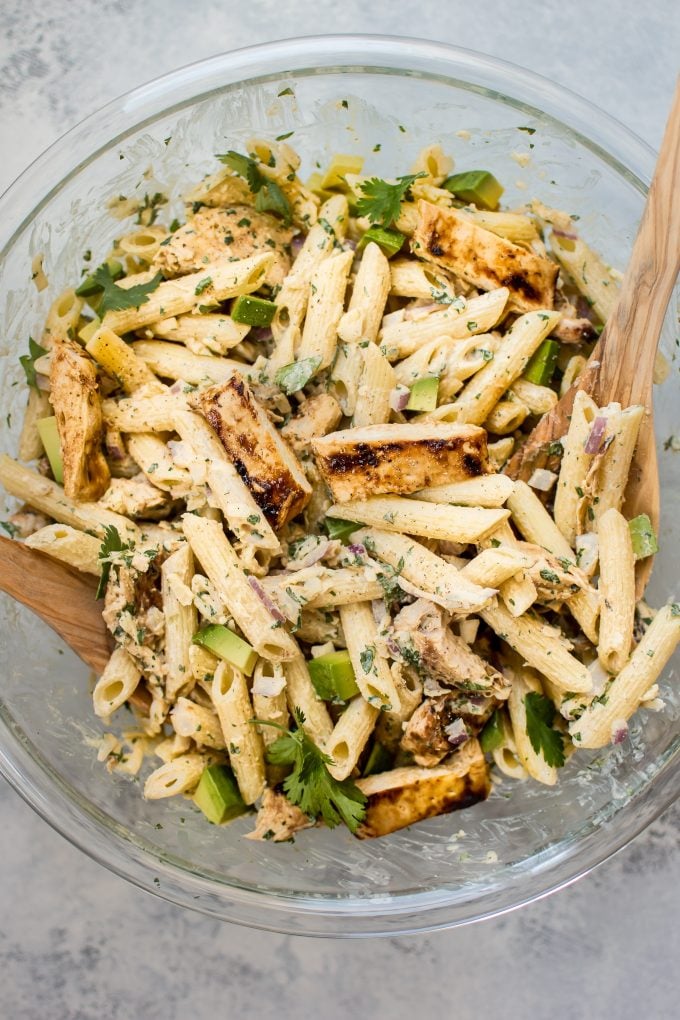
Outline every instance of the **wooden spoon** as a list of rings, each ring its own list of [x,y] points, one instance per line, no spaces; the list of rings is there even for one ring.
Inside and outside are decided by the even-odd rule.
[[[549,446],[567,432],[575,395],[578,390],[586,390],[600,407],[615,400],[625,406],[642,403],[647,410],[640,432],[626,492],[624,511],[629,519],[640,513],[648,513],[656,531],[659,523],[659,482],[652,412],[653,371],[658,344],[667,306],[680,268],[680,202],[676,193],[680,183],[680,83],[679,79],[646,204],[616,305],[582,374],[551,411],[545,414],[522,447],[507,465],[506,474],[527,480],[535,469],[550,464]],[[636,584],[638,599],[642,595],[654,562],[651,556],[637,563]]]
[[[112,638],[102,617],[102,603],[95,598],[97,583],[93,577],[76,572],[60,562],[19,542],[0,537],[0,589],[29,608],[54,630],[77,655],[98,674],[102,672],[114,647]],[[147,689],[140,685],[129,700],[143,711],[147,710],[150,700]]]

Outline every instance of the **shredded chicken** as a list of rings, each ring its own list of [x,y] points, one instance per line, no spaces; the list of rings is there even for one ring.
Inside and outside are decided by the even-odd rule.
[[[283,226],[280,220],[270,214],[258,212],[250,205],[233,205],[226,209],[201,208],[185,224],[172,234],[169,243],[162,245],[153,260],[153,267],[161,271],[167,279],[202,270],[204,264],[225,257],[242,259],[263,251],[274,253],[275,259],[265,278],[265,284],[280,285],[290,269],[291,263],[289,247],[294,231]]]
[[[264,791],[261,804],[257,816],[255,829],[245,837],[252,840],[270,840],[274,842],[286,841],[292,838],[295,832],[314,826],[316,823],[288,800],[283,793],[268,788]]]
[[[494,697],[462,696],[455,692],[439,697],[426,699],[415,711],[405,726],[401,744],[401,749],[412,754],[416,764],[429,767],[437,764],[456,747],[461,745],[471,734],[479,731],[500,702]],[[452,734],[451,728],[456,720],[460,721],[460,733]]]
[[[540,546],[525,542],[519,542],[517,548],[531,557],[533,561],[526,571],[536,587],[538,600],[540,603],[565,602],[572,598],[578,591],[589,587],[588,579],[582,570],[572,562],[552,555]]]
[[[173,503],[169,495],[149,482],[144,475],[139,474],[133,478],[113,478],[100,502],[103,507],[109,510],[134,518],[158,519],[167,517],[173,507]]]
[[[585,342],[591,342],[597,339],[597,333],[592,322],[586,318],[567,318],[563,317],[556,327],[553,329],[551,335],[562,342],[568,344],[579,344]]]
[[[447,625],[443,609],[423,599],[419,600],[401,610],[394,621],[392,636],[404,661],[414,668],[424,683],[425,694],[428,694],[428,681],[434,681],[438,692],[440,683],[470,691],[487,691],[500,692],[507,688],[507,682],[501,673],[474,652],[467,643],[453,633]]]
[[[107,489],[110,477],[109,469],[101,448],[103,433],[102,411],[95,365],[78,344],[61,338],[53,347],[50,368],[51,401],[55,412],[61,447],[65,493],[68,498],[84,501],[97,500]]]
[[[52,519],[25,505],[8,518],[9,525],[16,530],[16,537],[27,538],[48,525]]]
[[[281,433],[299,456],[310,451],[312,440],[328,434],[337,428],[342,418],[342,411],[336,399],[330,393],[322,393],[305,401],[296,415],[281,429]]]

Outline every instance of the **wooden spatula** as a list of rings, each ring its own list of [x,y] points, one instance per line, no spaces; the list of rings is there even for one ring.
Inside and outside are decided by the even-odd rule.
[[[623,280],[616,306],[581,376],[550,412],[544,415],[523,446],[507,465],[506,474],[527,480],[536,468],[548,465],[550,444],[567,432],[575,395],[578,390],[586,390],[600,406],[616,400],[622,405],[643,404],[647,410],[640,432],[627,488],[624,512],[629,519],[646,512],[657,530],[659,518],[659,484],[652,412],[653,369],[665,313],[680,267],[680,83],[679,79],[651,185],[628,267]],[[648,557],[637,564],[636,585],[638,597],[642,595],[652,568],[653,557]]]
[[[72,570],[63,564],[21,543],[0,537],[0,589],[29,608],[54,630],[77,655],[98,674],[102,672],[114,647],[112,638],[101,615],[102,603],[95,598],[97,584],[95,579]],[[146,711],[150,702],[148,691],[141,684],[129,700],[141,710]]]

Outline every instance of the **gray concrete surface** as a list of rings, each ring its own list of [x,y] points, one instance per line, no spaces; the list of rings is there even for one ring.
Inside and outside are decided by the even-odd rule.
[[[671,811],[615,859],[567,890],[514,914],[466,929],[434,935],[355,943],[298,939],[237,929],[176,908],[124,883],[69,846],[2,784],[0,795],[0,1017],[15,1020],[99,1020],[257,1016],[261,1020],[314,1016],[335,1020],[358,1014],[392,1018],[453,1016],[460,1020],[479,1016],[563,1020],[637,1019],[664,1020],[678,1015],[678,810]],[[459,0],[427,0],[370,5],[364,0],[250,0],[242,5],[229,0],[146,0],[45,0],[40,4],[0,0],[0,188],[68,127],[120,92],[183,64],[231,48],[302,33],[368,31],[417,36],[457,43],[525,65],[566,85],[607,109],[653,145],[658,145],[678,65],[680,18],[675,0],[626,0],[463,3]]]

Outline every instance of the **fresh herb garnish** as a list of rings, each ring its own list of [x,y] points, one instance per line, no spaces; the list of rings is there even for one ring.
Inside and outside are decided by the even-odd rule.
[[[256,161],[249,157],[231,150],[216,157],[245,179],[251,192],[256,195],[255,207],[259,212],[270,211],[280,216],[286,224],[290,224],[292,216],[290,205],[280,186],[274,181],[264,176],[261,172]]]
[[[30,353],[20,356],[19,360],[24,370],[28,385],[33,388],[38,390],[35,365],[35,361],[49,352],[35,342],[32,337],[29,337],[28,345]]]
[[[400,216],[400,203],[408,194],[410,188],[414,181],[427,175],[423,172],[419,173],[400,176],[394,184],[375,177],[364,182],[359,186],[363,196],[357,200],[357,214],[368,218],[371,223],[379,224],[386,229]]]
[[[542,754],[547,765],[559,767],[564,765],[565,761],[563,735],[557,731],[551,728],[556,712],[552,702],[544,696],[535,692],[528,692],[524,699],[527,731],[532,747],[537,754]]]
[[[112,553],[128,551],[131,547],[129,543],[123,543],[117,528],[113,525],[109,525],[105,527],[104,537],[99,552],[98,557],[102,565],[102,570],[95,598],[99,599],[104,596],[109,578],[112,564],[109,558]]]
[[[156,290],[163,280],[162,273],[157,273],[148,283],[135,285],[128,288],[119,287],[115,282],[108,264],[104,262],[88,279],[89,283],[93,289],[101,293],[101,299],[97,310],[101,318],[107,311],[118,311],[133,308],[137,309],[148,301],[148,295]]]
[[[294,710],[297,727],[295,731],[283,730],[283,735],[270,745],[267,752],[267,758],[270,763],[280,765],[291,765],[293,769],[283,782],[283,789],[289,800],[309,816],[316,818],[321,816],[326,825],[333,828],[343,821],[352,832],[356,832],[366,813],[366,797],[350,778],[340,781],[333,778],[326,766],[334,764],[333,759],[317,747],[304,729],[305,717],[300,708]],[[277,724],[266,723],[282,730]],[[264,721],[257,720],[261,726]]]

